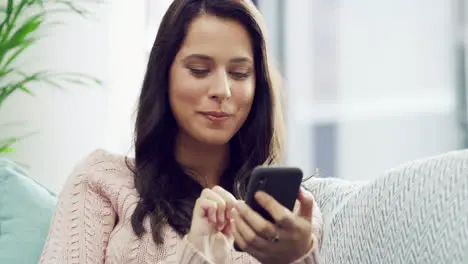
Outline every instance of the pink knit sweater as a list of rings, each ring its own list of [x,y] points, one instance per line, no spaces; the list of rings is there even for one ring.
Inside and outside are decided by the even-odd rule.
[[[211,263],[184,238],[180,238],[172,228],[166,227],[164,238],[165,242],[161,247],[152,242],[151,233],[146,233],[141,239],[135,235],[132,229],[130,219],[139,197],[134,185],[132,173],[127,168],[123,157],[114,155],[102,150],[97,150],[90,155],[76,167],[64,186],[60,195],[47,240],[40,262],[45,264],[66,263],[70,264],[77,263],[81,264],[94,263],[124,264],[139,263],[166,264]],[[254,258],[245,253],[240,253],[232,250],[224,263],[259,263]],[[310,264],[317,263],[317,250],[315,246],[308,254],[294,263],[301,264]],[[144,224],[147,230],[151,228],[147,218]]]

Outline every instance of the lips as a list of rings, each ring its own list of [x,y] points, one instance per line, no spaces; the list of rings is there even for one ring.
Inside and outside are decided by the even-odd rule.
[[[210,120],[215,122],[219,122],[227,120],[231,115],[229,113],[216,111],[209,111],[207,112],[201,112],[202,116],[203,115]]]
[[[224,112],[211,111],[209,112],[203,112],[204,115],[211,116],[219,118],[231,116],[229,114]]]

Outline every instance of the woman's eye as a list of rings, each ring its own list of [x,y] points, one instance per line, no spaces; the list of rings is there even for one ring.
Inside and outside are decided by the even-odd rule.
[[[209,72],[209,70],[207,69],[191,68],[189,68],[190,72],[196,77],[202,77],[206,76]]]
[[[230,72],[230,74],[234,79],[241,80],[247,79],[250,75],[250,73],[240,72]]]

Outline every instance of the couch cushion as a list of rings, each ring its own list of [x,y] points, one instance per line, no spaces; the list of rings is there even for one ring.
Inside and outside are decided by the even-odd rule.
[[[38,263],[48,232],[49,227],[56,201],[55,195],[50,192],[45,188],[30,178],[13,163],[0,158],[0,263]]]
[[[324,219],[323,242],[321,251],[324,263],[372,264],[376,263],[389,264],[412,263],[416,264],[437,263],[468,263],[468,151],[456,151],[407,163],[386,173],[377,179],[347,194],[346,198]]]

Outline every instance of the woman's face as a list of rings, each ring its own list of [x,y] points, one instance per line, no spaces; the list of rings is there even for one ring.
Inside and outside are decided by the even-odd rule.
[[[211,15],[201,15],[192,22],[188,29],[187,35],[170,69],[170,84],[169,91],[170,103],[173,114],[180,128],[181,132],[202,143],[218,145],[227,143],[244,123],[250,111],[254,97],[255,87],[255,77],[253,55],[251,41],[248,33],[241,24],[233,20],[222,19]]]

